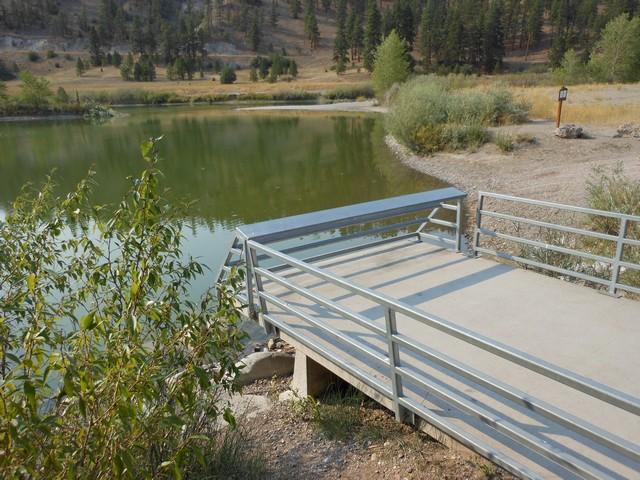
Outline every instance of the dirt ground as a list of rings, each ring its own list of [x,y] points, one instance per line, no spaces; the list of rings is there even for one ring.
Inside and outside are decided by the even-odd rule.
[[[273,379],[259,380],[244,388],[243,394],[266,396],[271,402],[270,408],[266,411],[241,420],[241,424],[257,447],[265,453],[267,462],[265,478],[276,480],[303,479],[307,480],[326,479],[346,479],[361,480],[382,479],[405,480],[432,479],[510,479],[515,478],[483,458],[465,453],[453,451],[413,428],[396,422],[392,413],[376,404],[368,403],[362,408],[360,420],[347,440],[330,439],[312,420],[310,415],[294,408],[290,401],[278,402],[278,395],[288,389],[291,377],[281,377]]]
[[[609,170],[617,164],[622,162],[626,174],[629,178],[640,181],[640,138],[615,138],[618,128],[609,126],[581,125],[586,133],[586,138],[564,139],[554,136],[555,121],[535,120],[522,125],[508,126],[492,129],[492,133],[526,137],[532,141],[518,144],[512,152],[502,152],[495,144],[489,143],[474,152],[442,153],[427,157],[419,157],[408,153],[391,138],[387,138],[388,145],[399,155],[403,162],[419,171],[439,178],[448,182],[469,194],[470,200],[474,200],[478,190],[500,193],[579,206],[586,206],[585,185],[594,168],[599,166]]]

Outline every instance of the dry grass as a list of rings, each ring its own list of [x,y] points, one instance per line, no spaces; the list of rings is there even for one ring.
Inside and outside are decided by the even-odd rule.
[[[562,123],[574,123],[584,125],[599,125],[616,126],[622,123],[640,120],[640,85],[610,85],[593,84],[570,86],[568,100],[563,104],[562,117]],[[535,88],[522,88],[514,89],[518,95],[532,104],[531,117],[552,120],[556,119],[558,87],[537,87]]]

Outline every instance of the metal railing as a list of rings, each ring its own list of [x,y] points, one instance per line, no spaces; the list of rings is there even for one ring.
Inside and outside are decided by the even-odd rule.
[[[528,431],[519,421],[513,420],[452,386],[460,379],[535,418],[567,430],[581,442],[597,445],[598,452],[615,459],[624,468],[640,471],[640,445],[619,436],[503,382],[488,374],[432,348],[398,329],[398,316],[412,321],[525,369],[581,394],[628,413],[634,418],[640,417],[640,399],[559,367],[543,360],[365,287],[317,266],[311,262],[410,238],[436,238],[460,250],[461,192],[446,189],[425,197],[399,197],[389,202],[361,204],[350,210],[336,209],[240,228],[220,277],[233,265],[246,260],[247,278],[246,302],[250,305],[259,302],[260,317],[266,327],[274,327],[318,355],[328,360],[357,380],[390,401],[397,419],[402,421],[408,413],[416,415],[468,448],[522,478],[543,478],[543,474],[526,465],[498,445],[484,440],[470,428],[453,421],[421,401],[425,392],[432,398],[455,409],[546,462],[551,462],[559,471],[586,478],[620,478],[615,472],[545,436],[541,431]],[[434,221],[433,214],[397,223],[380,225],[344,235],[353,238],[371,233],[396,229],[398,234],[387,238],[371,239],[365,244],[315,253],[305,258],[293,258],[297,254],[319,247],[335,246],[345,238],[323,238],[294,245],[286,244],[287,240],[330,230],[425,210],[454,209],[457,221]],[[313,284],[328,284],[379,309],[385,322],[377,322],[339,302],[340,295],[330,298],[315,290]],[[451,227],[457,235],[452,239],[425,232],[425,222]],[[434,379],[413,363],[416,359],[423,365],[435,366],[447,376],[445,380]],[[339,327],[322,320],[319,309],[340,320]],[[420,228],[410,233],[402,232],[408,223],[418,223]],[[378,342],[374,348],[371,340],[349,331],[359,329]],[[313,305],[314,313],[305,308],[305,303],[290,300],[292,295]],[[312,278],[314,282],[304,284],[298,280],[303,276]],[[290,316],[303,325],[293,325],[287,321]],[[284,240],[282,249],[275,246]],[[329,341],[318,341],[318,335]]]
[[[334,349],[323,346],[305,333],[306,329],[293,327],[273,313],[264,313],[265,320],[303,345],[327,359],[393,403],[396,417],[401,421],[407,411],[417,415],[470,449],[523,478],[540,478],[539,474],[420,403],[403,383],[408,381],[474,418],[491,426],[495,430],[568,470],[586,478],[612,478],[607,471],[549,442],[548,438],[538,437],[508,419],[497,417],[495,413],[449,388],[446,383],[438,384],[422,376],[420,371],[406,367],[401,359],[403,352],[411,352],[425,361],[435,363],[452,374],[461,376],[509,401],[522,406],[610,450],[628,458],[640,469],[640,446],[632,443],[514,388],[426,346],[407,335],[397,333],[396,315],[407,317],[552,380],[635,415],[640,415],[640,399],[565,370],[467,329],[427,314],[403,303],[275,250],[255,241],[247,241],[247,247],[252,255],[275,260],[289,267],[286,277],[254,263],[251,268],[255,276],[306,298],[333,313],[366,329],[388,345],[384,354],[300,309],[291,302],[282,300],[279,295],[261,288],[257,293],[263,303],[293,315],[332,339]],[[312,276],[376,304],[384,309],[385,328],[315,292],[291,281],[292,269]],[[384,371],[390,381],[385,384],[378,375],[355,365],[350,356],[343,353],[348,350],[367,363],[375,366],[374,372]]]
[[[268,245],[277,245],[280,252],[290,255],[296,255],[308,263],[398,240],[414,238],[421,240],[441,242],[460,252],[462,246],[462,201],[467,195],[457,189],[449,187],[441,189],[368,202],[241,226],[236,229],[236,235],[217,277],[218,282],[223,281],[235,266],[245,263],[248,270],[245,294],[239,299],[248,305],[250,315],[255,317],[258,310],[266,311],[266,305],[256,305],[254,301],[256,289],[260,289],[260,279],[253,275],[251,266],[264,259],[247,255],[246,242],[252,240]],[[445,231],[433,231],[432,226],[445,227]],[[454,219],[448,219],[445,212],[452,212]],[[408,228],[418,226],[412,231]],[[271,266],[276,271],[278,266]],[[335,247],[342,244],[342,248]]]
[[[640,216],[636,216],[560,204],[486,192],[479,192],[476,214],[476,223],[473,249],[475,254],[483,253],[514,261],[524,265],[576,278],[607,287],[610,294],[615,295],[618,289],[640,294],[639,284],[631,285],[622,281],[625,272],[637,271],[636,279],[640,283]],[[582,215],[585,219],[597,217],[611,219],[617,223],[617,235],[588,230],[579,226],[560,225],[544,221],[535,220],[517,215],[498,211],[499,206],[508,206],[509,202],[544,209]],[[482,246],[482,236],[498,239],[525,250],[521,255]],[[513,234],[484,226],[487,218],[497,219],[509,223],[514,231]],[[522,235],[527,230],[521,226],[536,227],[547,232],[550,241],[542,241]],[[609,245],[610,256],[587,251],[589,241]],[[563,242],[561,237],[566,234],[576,239],[574,247]],[[634,255],[625,256],[632,248],[636,248]],[[491,210],[487,204],[491,199],[495,205]],[[539,257],[555,258],[557,263]],[[567,268],[566,263],[576,266],[576,269]],[[551,232],[560,233],[560,237],[554,237]],[[579,248],[586,244],[585,250]],[[539,255],[542,251],[547,255]]]

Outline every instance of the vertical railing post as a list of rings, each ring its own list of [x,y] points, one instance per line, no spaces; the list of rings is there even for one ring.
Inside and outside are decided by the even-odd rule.
[[[247,277],[247,287],[252,286],[249,277],[251,276],[255,285],[256,292],[260,303],[260,309],[263,314],[267,312],[267,304],[260,294],[263,289],[263,285],[261,277],[257,274],[255,270],[258,265],[257,255],[254,250],[249,247],[248,240],[245,240],[244,246],[247,259],[247,268],[248,272]],[[253,292],[253,288],[248,293],[247,297],[252,314],[258,314],[258,321],[268,334],[273,332],[273,327],[272,325],[260,320],[258,312],[255,311],[255,304]]]
[[[456,252],[460,252],[462,248],[462,199],[457,199],[456,222]]]
[[[484,198],[484,194],[481,192],[478,193],[478,198],[476,210],[475,221],[475,225],[473,245],[473,256],[477,256],[478,254],[477,248],[479,247],[480,238],[481,220],[481,212],[483,208]]]
[[[246,290],[247,306],[250,319],[255,320],[257,319],[257,313],[255,307],[253,291],[253,267],[250,256],[250,251],[247,244],[247,240],[246,237],[243,241],[242,247],[244,251],[245,260],[246,264],[246,277],[245,282]]]
[[[620,224],[617,243],[615,256],[613,260],[611,272],[611,281],[609,289],[609,293],[612,295],[616,295],[617,291],[617,287],[620,275],[620,264],[623,260],[624,244],[628,229],[628,218],[622,218]]]
[[[395,312],[388,307],[385,307],[385,319],[390,369],[390,379],[392,384],[393,398],[393,407],[395,415],[397,421],[404,421],[406,414],[406,409],[399,405],[399,398],[403,396],[402,377],[396,372],[396,368],[400,366],[399,352],[398,347],[393,338],[397,333],[396,317]]]

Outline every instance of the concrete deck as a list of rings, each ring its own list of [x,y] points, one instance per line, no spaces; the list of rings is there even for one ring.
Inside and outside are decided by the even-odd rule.
[[[411,240],[360,251],[319,264],[323,269],[396,299],[431,315],[468,329],[553,364],[636,397],[640,397],[640,302],[607,296],[589,288],[480,258],[472,259],[430,244]],[[410,318],[398,315],[398,332],[454,359],[637,445],[640,441],[640,417],[609,405],[507,361]],[[425,378],[438,388],[444,388],[483,407],[500,422],[508,422],[584,463],[601,469],[601,478],[640,478],[640,464],[614,453],[542,417],[526,406],[514,404],[479,386],[407,351],[400,351],[402,367]],[[504,452],[544,478],[580,478],[489,428],[485,422],[472,418],[435,395],[405,381],[405,394],[444,418],[464,427],[467,431]],[[280,308],[270,305],[267,313],[282,322],[293,335],[285,335],[299,350],[388,405],[389,401],[375,395],[350,374],[327,360],[315,350],[295,341],[295,334],[302,335],[388,384],[388,373],[382,367],[362,358],[357,351]],[[299,295],[266,280],[264,290],[341,332],[348,338],[387,356],[386,340]],[[298,272],[284,272],[289,280],[366,317],[384,328],[384,312],[380,306],[310,275]]]

